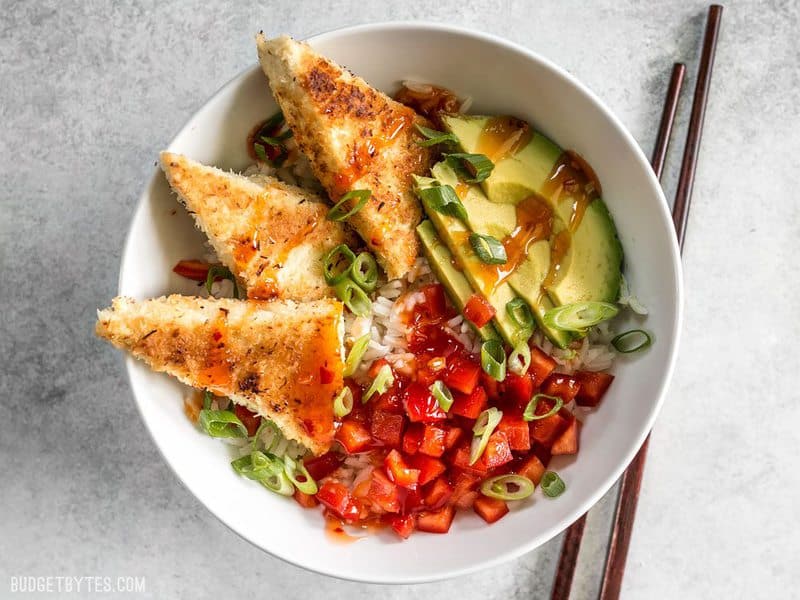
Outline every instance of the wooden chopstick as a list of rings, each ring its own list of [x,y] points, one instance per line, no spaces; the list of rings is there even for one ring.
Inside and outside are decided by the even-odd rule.
[[[676,63],[673,68],[651,161],[653,169],[657,177],[661,177],[674,123],[675,116],[685,74],[685,66],[680,63]],[[551,596],[552,600],[566,600],[569,596],[585,525],[586,514],[584,514],[568,528],[563,542]]]
[[[709,10],[686,142],[673,211],[673,220],[679,245],[682,252],[701,137],[723,6],[713,4]],[[610,543],[599,598],[601,600],[614,600],[619,598],[641,484],[649,441],[649,435],[622,478]]]

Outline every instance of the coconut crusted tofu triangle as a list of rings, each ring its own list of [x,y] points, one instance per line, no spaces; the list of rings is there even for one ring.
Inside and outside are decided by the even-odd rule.
[[[258,414],[274,421],[286,436],[301,443],[316,454],[328,451],[334,436],[333,400],[343,385],[341,348],[342,304],[334,300],[326,299],[305,303],[205,298],[172,295],[143,301],[122,297],[115,298],[110,308],[98,312],[96,334],[149,365],[153,370],[168,373],[188,385],[224,396]]]
[[[422,138],[414,124],[431,125],[412,110],[371,87],[363,80],[313,51],[308,45],[284,36],[269,41],[260,33],[257,38],[259,59],[277,101],[300,149],[309,160],[313,171],[334,202],[350,190],[370,190],[372,195],[363,208],[348,220],[374,253],[390,279],[405,276],[417,257],[420,246],[414,229],[421,219],[421,208],[412,191],[412,174],[425,175],[430,165],[431,151],[414,143]]]
[[[202,164],[179,154],[161,152],[161,164],[170,185],[194,219],[199,229],[205,232],[218,257],[231,270],[250,298],[271,299],[313,300],[332,295],[334,290],[324,280],[322,261],[328,251],[342,243],[352,245],[356,238],[344,224],[327,220],[326,215],[329,207],[316,195],[268,176],[250,178]]]

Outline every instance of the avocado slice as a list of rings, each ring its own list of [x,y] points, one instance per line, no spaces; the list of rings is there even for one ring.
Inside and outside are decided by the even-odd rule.
[[[437,278],[444,286],[451,300],[458,310],[463,313],[464,306],[472,295],[473,291],[464,275],[453,266],[454,259],[452,254],[437,235],[433,225],[428,219],[418,225],[416,229],[422,243],[423,250],[433,271]],[[499,335],[490,323],[481,328],[473,327],[484,342],[492,339],[499,339]]]
[[[493,287],[487,279],[491,274],[484,263],[479,260],[468,240],[471,230],[465,223],[455,217],[441,213],[432,209],[423,200],[423,205],[430,221],[460,267],[463,275],[469,283],[472,290],[481,294],[494,308],[496,312],[493,322],[498,332],[513,347],[523,333],[523,328],[516,325],[507,313],[506,304],[517,296],[507,282]],[[433,167],[432,172],[437,179],[414,176],[418,190],[438,184],[458,184],[457,176],[447,164],[439,163]],[[477,186],[470,186],[462,201],[469,214],[476,215],[485,210],[493,208]],[[503,211],[497,211],[497,221],[488,221],[492,235],[504,235],[505,228],[510,221],[512,228],[515,221],[513,206],[509,206],[510,210],[510,220],[507,213],[503,219]]]
[[[595,197],[587,206],[579,225],[571,235],[569,248],[561,261],[560,274],[556,281],[546,286],[547,294],[556,306],[586,301],[615,302],[618,297],[623,253],[613,221],[603,200]],[[570,219],[572,208],[569,202],[559,203],[546,192],[545,185],[564,151],[542,134],[534,131],[529,142],[515,153],[498,160],[490,177],[481,184],[490,201],[497,204],[516,204],[532,194],[538,194],[550,203],[556,217],[552,230],[556,235],[565,228]],[[464,152],[477,152],[481,135],[492,117],[480,116],[448,115],[442,118],[446,128],[458,138]],[[538,256],[538,249],[528,255]],[[546,262],[545,273],[549,266],[549,255]],[[512,280],[511,285],[521,292]]]

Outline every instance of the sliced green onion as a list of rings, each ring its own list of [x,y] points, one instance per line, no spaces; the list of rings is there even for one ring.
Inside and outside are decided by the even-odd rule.
[[[354,282],[360,286],[365,292],[370,293],[374,291],[377,287],[378,275],[377,263],[372,255],[367,252],[361,252],[352,264],[350,275]]]
[[[619,310],[616,305],[605,302],[581,302],[560,306],[546,311],[543,317],[544,324],[560,330],[578,332],[583,332],[588,328],[616,316]]]
[[[480,260],[487,264],[505,264],[507,261],[507,256],[505,248],[501,242],[492,236],[476,233],[471,233],[469,237],[469,242]]]
[[[517,297],[513,299],[506,304],[506,310],[508,315],[517,326],[523,328],[533,328],[533,316],[530,308],[522,298]]]
[[[354,314],[361,317],[369,316],[371,309],[371,301],[365,292],[352,279],[348,278],[334,285],[336,295],[348,308]]]
[[[553,471],[546,471],[543,475],[539,485],[546,496],[554,498],[561,495],[566,490],[566,485],[559,475]]]
[[[323,273],[327,283],[332,286],[338,284],[349,276],[356,258],[355,255],[346,244],[340,244],[329,251],[323,258]]]
[[[271,146],[276,146],[283,147],[282,142],[294,136],[292,130],[286,130],[286,131],[276,136],[258,135],[258,139],[264,143]]]
[[[448,215],[459,219],[466,222],[468,215],[466,209],[452,186],[448,185],[432,185],[429,187],[418,189],[418,195],[423,204],[428,212],[433,211]]]
[[[227,267],[220,265],[211,265],[207,275],[205,284],[208,294],[212,294],[212,286],[217,278],[228,279],[233,283],[233,297],[239,300],[240,296],[237,283],[235,278],[231,271]]]
[[[533,397],[529,402],[523,412],[523,420],[530,422],[530,421],[541,420],[554,415],[563,407],[564,402],[560,397],[537,393]],[[541,415],[535,415],[538,403],[543,399],[552,400],[554,404],[553,408],[545,414]]]
[[[348,415],[353,410],[354,399],[352,391],[349,386],[345,386],[336,397],[334,400],[333,409],[335,417],[340,419]]]
[[[650,334],[644,330],[640,329],[634,329],[622,333],[614,337],[611,341],[611,345],[620,353],[633,353],[648,348],[652,343],[652,338]],[[635,341],[639,341],[638,345]]]
[[[494,379],[500,382],[504,381],[506,374],[506,355],[502,343],[497,339],[491,339],[484,342],[481,347],[481,364],[484,371]]]
[[[361,361],[371,339],[371,334],[367,333],[355,340],[345,361],[343,372],[343,377],[351,377],[356,371]]]
[[[331,208],[327,214],[327,219],[333,221],[339,222],[344,221],[358,212],[365,206],[372,194],[370,190],[364,189],[360,190],[352,190],[343,195],[335,205]],[[351,200],[355,201],[354,206],[349,210],[346,209]]]
[[[503,412],[494,407],[482,411],[473,428],[474,437],[471,444],[469,464],[472,465],[482,456],[488,444],[489,438],[494,430],[501,420]]]
[[[482,154],[463,153],[445,154],[446,162],[456,170],[462,180],[468,183],[480,183],[488,178],[494,169],[494,165],[488,157]]]
[[[385,393],[394,382],[394,376],[391,367],[385,363],[379,370],[377,375],[368,389],[362,398],[362,403],[366,403],[376,393],[379,395]]]
[[[432,394],[437,401],[441,409],[445,412],[449,411],[454,401],[454,397],[448,387],[441,381],[437,380],[429,388]]]
[[[206,389],[203,395],[203,410],[210,410],[211,406],[214,396],[212,392]]]
[[[294,492],[294,487],[283,469],[280,473],[268,477],[259,481],[266,488],[278,494],[286,496],[291,496]]]
[[[243,456],[231,462],[231,465],[237,473],[249,479],[259,481],[263,480],[270,476],[278,474],[282,470],[283,466],[261,451],[256,450],[248,454]]]
[[[247,429],[233,412],[225,410],[204,410],[200,410],[199,419],[199,423],[201,427],[209,436],[219,438],[247,438]]]
[[[259,136],[265,135],[285,122],[285,118],[282,111],[278,111],[267,119],[262,125],[257,135]]]
[[[283,460],[285,465],[285,472],[288,478],[295,487],[301,492],[305,494],[312,495],[317,493],[318,487],[315,481],[310,475],[304,465],[303,460],[297,461],[289,456],[285,456]]]
[[[264,451],[266,452],[270,452],[280,444],[283,438],[283,435],[277,425],[272,420],[268,419],[262,418],[258,429],[253,437],[251,447],[253,452],[257,450],[259,442],[263,440],[262,432],[266,429],[271,430],[271,435],[268,439],[268,443],[263,443]]]
[[[266,153],[265,146],[259,143],[254,143],[253,148],[254,148],[254,152],[259,160],[267,163],[271,162],[269,158]]]
[[[531,364],[531,352],[527,340],[518,344],[512,351],[508,358],[508,370],[517,375],[521,376],[526,374]]]
[[[535,487],[532,481],[524,476],[513,474],[506,474],[493,477],[485,480],[480,487],[480,492],[484,495],[493,498],[504,500],[520,500],[529,497],[533,492]]]
[[[457,137],[453,134],[439,131],[416,124],[415,123],[415,128],[427,139],[423,140],[417,140],[416,142],[419,146],[426,147],[449,142],[457,143],[458,141]]]

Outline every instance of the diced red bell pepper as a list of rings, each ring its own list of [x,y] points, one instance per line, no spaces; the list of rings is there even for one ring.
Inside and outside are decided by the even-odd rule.
[[[459,427],[452,425],[446,424],[442,426],[446,430],[445,441],[445,448],[448,450],[454,447],[461,437],[464,431]]]
[[[418,450],[423,438],[425,425],[422,423],[410,423],[407,428],[403,437],[402,450],[407,455],[415,454]]]
[[[402,442],[404,423],[405,418],[401,415],[394,414],[381,410],[375,410],[372,415],[370,430],[372,437],[390,447],[399,448]]]
[[[483,463],[483,466],[488,470],[496,468],[512,461],[513,457],[508,440],[504,432],[496,430],[490,436],[485,450],[478,462]]]
[[[532,454],[525,458],[521,464],[514,469],[516,473],[531,480],[537,486],[546,470],[546,466],[538,456],[532,453]]]
[[[532,421],[529,424],[531,440],[540,443],[549,450],[553,443],[561,434],[566,429],[570,422],[574,418],[570,412],[562,408],[559,412],[546,418]],[[536,410],[536,415],[542,415],[547,413],[553,408],[554,402],[544,399],[538,403]]]
[[[335,452],[327,452],[325,454],[306,460],[304,464],[311,477],[316,481],[318,481],[336,471],[343,462],[343,457]]]
[[[579,371],[574,374],[580,384],[580,388],[576,396],[576,402],[579,406],[590,407],[596,407],[601,401],[614,378],[611,374],[600,372]]]
[[[432,481],[444,473],[446,469],[446,465],[441,460],[424,454],[418,453],[418,454],[407,457],[406,461],[411,468],[415,469],[419,472],[418,481],[419,485],[424,485]]]
[[[518,406],[523,407],[530,401],[533,395],[533,381],[527,374],[522,376],[509,372],[506,376],[503,386],[505,390],[505,397]]]
[[[419,487],[415,489],[410,489],[406,490],[405,497],[403,500],[401,507],[401,513],[406,514],[422,511],[427,509],[425,504],[423,495]]]
[[[243,406],[236,404],[234,406],[234,413],[238,419],[242,422],[247,430],[248,436],[253,436],[257,431],[261,421],[261,417]]]
[[[420,512],[417,516],[417,530],[435,533],[447,533],[452,523],[455,512],[453,506],[446,506],[436,511],[426,511]]]
[[[360,507],[358,503],[352,496],[346,486],[338,482],[327,481],[322,485],[316,495],[317,500],[318,500],[333,513],[340,518],[350,522],[356,521],[359,517],[360,513]]]
[[[481,476],[485,475],[487,470],[483,461],[479,459],[472,465],[469,464],[470,456],[470,441],[464,440],[458,443],[451,453],[449,458],[452,465],[461,469]]]
[[[405,390],[404,397],[404,404],[406,413],[412,422],[430,422],[447,419],[447,415],[441,408],[429,389],[418,382],[411,382]]]
[[[400,453],[396,450],[391,450],[384,460],[384,464],[390,481],[391,481],[404,488],[415,488],[419,480],[420,472],[418,469],[411,468]]]
[[[376,377],[383,366],[387,365],[391,366],[385,358],[379,358],[373,362],[369,369],[367,373],[369,377],[373,379]]]
[[[540,387],[547,377],[553,372],[557,365],[556,361],[537,346],[531,347],[531,365],[528,372],[531,375],[534,388]]]
[[[461,509],[471,508],[477,493],[475,489],[482,478],[465,471],[461,470],[454,473],[452,477],[453,491],[451,502]]]
[[[391,528],[403,539],[407,539],[415,529],[416,517],[410,514],[406,514],[404,515],[392,515],[389,521]]]
[[[489,524],[494,523],[508,513],[509,509],[506,503],[502,500],[480,495],[475,499],[473,507],[476,513]]]
[[[447,368],[444,375],[444,383],[451,389],[466,394],[471,394],[478,384],[482,370],[481,366],[472,360],[464,357],[455,355],[449,360]]]
[[[351,419],[343,421],[334,438],[338,440],[349,454],[359,453],[369,449],[372,444],[372,439],[369,431],[363,424]]]
[[[453,486],[443,477],[439,477],[431,484],[424,497],[425,505],[431,510],[435,510],[445,505],[450,499],[454,492]]]
[[[211,265],[206,262],[197,260],[180,260],[173,268],[173,272],[183,277],[200,282],[206,282]]]
[[[580,421],[575,418],[573,418],[567,427],[559,437],[554,442],[551,448],[552,455],[562,455],[575,454],[578,452],[579,444]]]
[[[424,300],[420,307],[419,303],[416,308],[416,312],[421,312],[431,319],[439,318],[446,315],[446,302],[444,289],[442,285],[438,284],[431,284],[421,288],[419,291],[423,294]]]
[[[574,400],[580,389],[580,382],[573,376],[561,374],[551,374],[541,387],[544,394],[561,397],[564,403],[566,404]]]
[[[380,469],[374,469],[371,476],[367,498],[370,502],[378,506],[384,511],[392,513],[396,513],[400,511],[401,506],[400,487],[388,479]]]
[[[312,508],[316,507],[319,503],[315,497],[315,496],[306,494],[300,491],[301,490],[296,490],[293,495],[294,499],[302,506],[305,508]]]
[[[481,328],[488,324],[495,315],[497,310],[480,294],[474,294],[466,301],[463,311],[464,317],[473,323],[476,327]]]
[[[504,414],[498,426],[498,431],[502,431],[506,435],[511,450],[516,451],[528,451],[530,448],[530,440],[529,427],[528,423],[518,416],[505,413]]]
[[[490,400],[494,402],[500,400],[501,394],[501,384],[481,369],[480,382]]]
[[[444,429],[437,425],[425,424],[423,438],[418,449],[420,453],[433,457],[440,457],[444,454],[446,433]]]
[[[487,394],[483,386],[476,386],[471,394],[454,393],[454,402],[451,408],[450,412],[455,415],[459,415],[471,419],[477,419],[486,406],[488,402]]]

